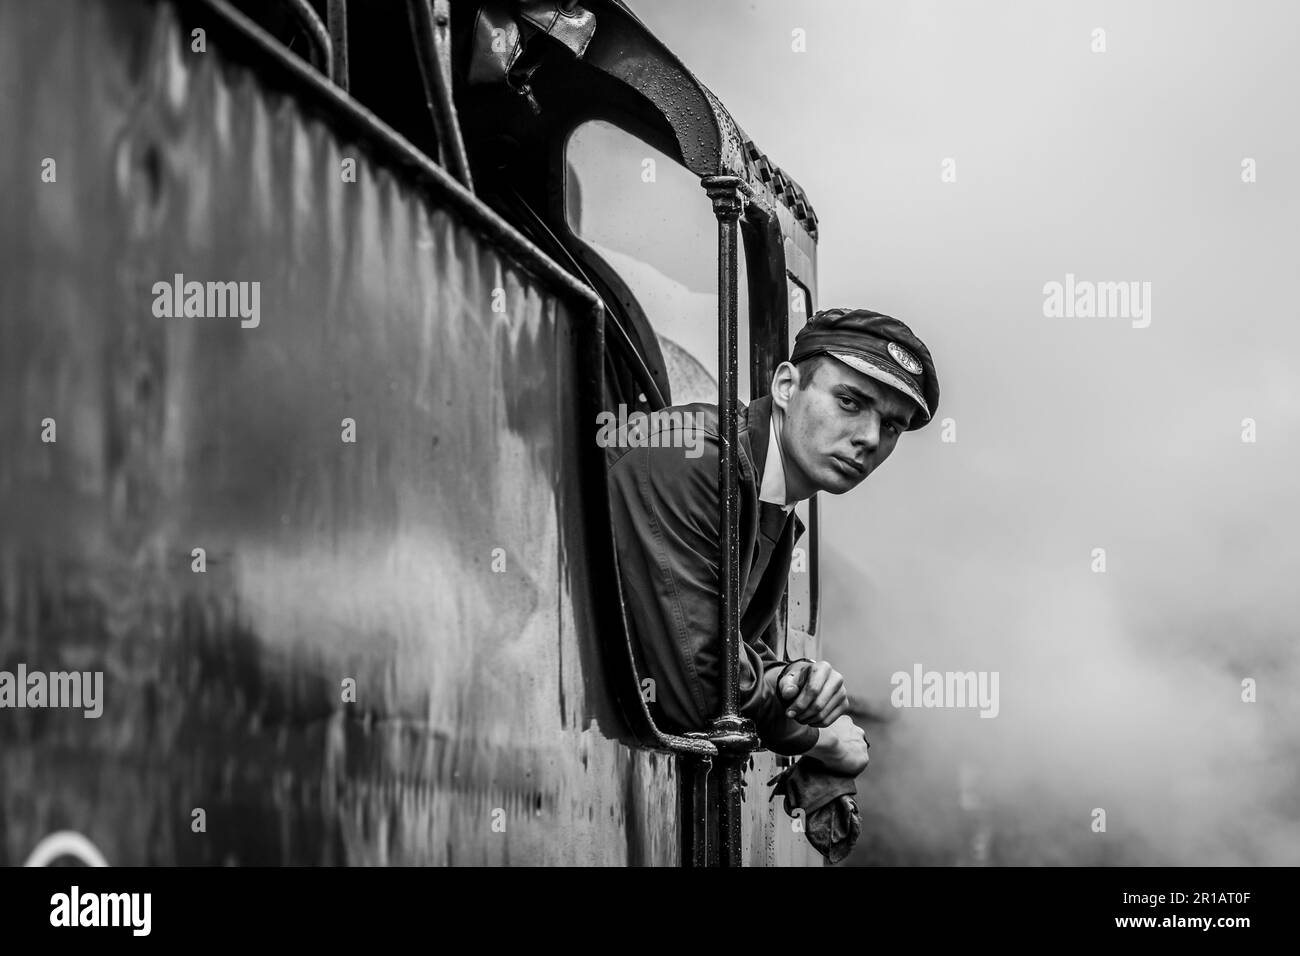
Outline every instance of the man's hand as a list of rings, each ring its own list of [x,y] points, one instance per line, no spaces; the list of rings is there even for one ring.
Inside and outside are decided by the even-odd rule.
[[[868,746],[863,729],[852,723],[851,719],[846,715],[838,718],[828,727],[820,729],[818,742],[805,754],[817,759],[834,772],[849,776],[857,776],[867,768],[869,760]]]
[[[786,716],[806,725],[826,728],[847,712],[848,698],[842,675],[826,661],[815,663],[803,661],[789,667],[779,681],[778,692],[786,708]]]

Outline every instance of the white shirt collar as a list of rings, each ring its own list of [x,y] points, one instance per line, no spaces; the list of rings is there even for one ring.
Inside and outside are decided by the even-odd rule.
[[[760,489],[759,501],[780,505],[787,514],[794,508],[794,503],[786,503],[787,494],[785,473],[782,454],[778,436],[777,419],[783,412],[773,403],[769,426],[769,436],[765,467]]]

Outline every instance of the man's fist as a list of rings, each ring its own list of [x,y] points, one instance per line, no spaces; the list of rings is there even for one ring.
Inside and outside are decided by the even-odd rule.
[[[786,716],[810,726],[827,727],[848,710],[848,698],[842,675],[826,661],[816,663],[800,661],[787,668],[779,681],[778,692],[786,708]]]
[[[847,776],[856,776],[866,769],[869,761],[868,744],[863,730],[852,722],[848,715],[838,718],[831,726],[819,730],[818,742],[805,754],[817,759],[832,771]]]

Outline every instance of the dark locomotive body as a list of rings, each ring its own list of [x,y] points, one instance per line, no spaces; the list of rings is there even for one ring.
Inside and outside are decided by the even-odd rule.
[[[462,116],[477,190],[470,191],[433,158],[448,145],[391,125],[228,5],[133,1],[39,4],[0,1],[0,169],[8,185],[0,202],[0,667],[104,673],[103,716],[56,708],[0,709],[0,864],[20,865],[53,834],[78,833],[111,864],[675,864],[693,861],[688,815],[717,813],[687,782],[699,768],[646,731],[623,627],[594,422],[597,411],[640,390],[611,339],[612,308],[663,381],[663,356],[646,343],[653,318],[619,303],[618,275],[593,257],[576,269],[559,237],[528,223],[563,206],[551,128],[509,128],[515,163],[535,158],[537,176],[511,172],[482,116]],[[802,310],[813,306],[816,225],[775,201],[765,225],[746,224],[754,381],[772,368],[792,332],[789,289],[805,288]],[[742,861],[759,865],[818,861],[765,788],[779,760],[761,751],[746,772]],[[236,316],[156,316],[153,285],[183,280],[260,282],[260,323],[246,328]],[[791,583],[788,639],[799,656],[812,649],[815,543]],[[384,48],[358,22],[366,5],[354,4],[353,93],[367,89],[362,66]],[[637,27],[619,4],[591,3],[610,35]],[[564,122],[626,112],[615,100],[576,104]],[[396,124],[410,113],[410,96],[385,101],[372,81],[371,101]],[[394,58],[394,77],[420,83],[420,72]],[[669,149],[668,128],[649,123],[646,136]],[[740,158],[761,187],[757,150]],[[47,847],[86,859],[66,837]],[[193,52],[193,30],[205,30],[206,51]],[[55,180],[42,182],[43,160],[55,160]]]

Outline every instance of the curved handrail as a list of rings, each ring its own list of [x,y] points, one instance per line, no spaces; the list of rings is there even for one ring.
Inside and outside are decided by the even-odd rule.
[[[329,31],[308,0],[283,0],[304,28],[310,41],[320,56],[320,64],[312,63],[319,71],[332,81],[334,80],[334,53]]]

